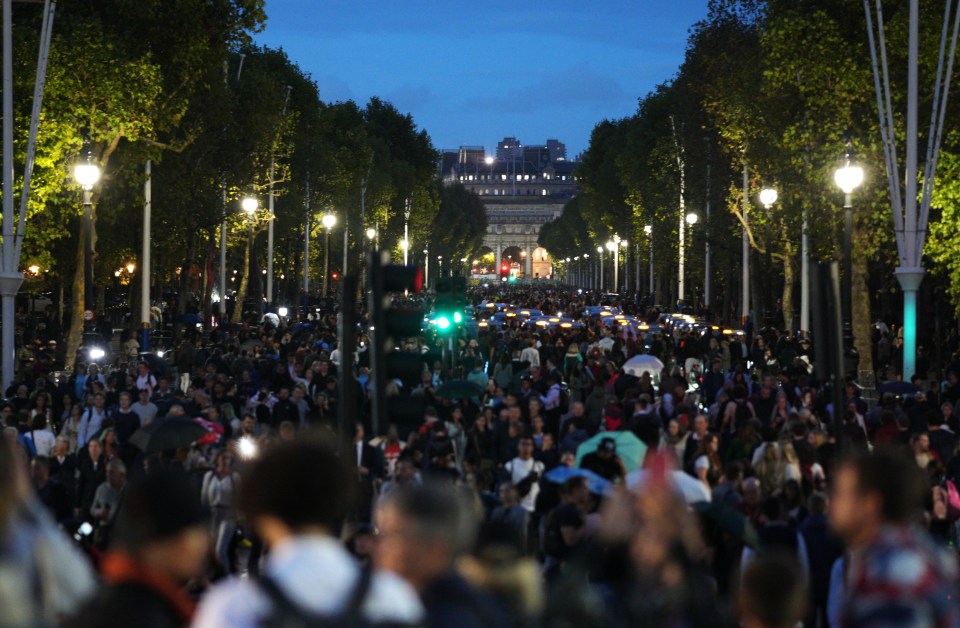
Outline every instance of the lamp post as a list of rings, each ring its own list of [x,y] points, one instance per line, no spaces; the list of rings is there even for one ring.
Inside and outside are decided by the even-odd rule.
[[[405,199],[404,218],[404,233],[403,244],[404,266],[408,265],[408,261],[409,237],[408,228],[410,213],[410,203],[409,199]]]
[[[585,252],[582,256],[584,260],[584,264],[581,264],[580,273],[580,282],[583,288],[589,288],[589,281],[586,273],[589,272],[589,262],[586,261],[590,259],[590,254]]]
[[[684,230],[681,230],[681,238],[679,244],[679,274],[678,297],[678,304],[682,307],[685,297],[685,250],[686,246]],[[684,223],[692,228],[698,222],[698,215],[693,212],[688,212],[684,218]]]
[[[835,182],[844,193],[844,256],[842,277],[843,281],[842,301],[843,319],[843,332],[846,345],[848,338],[852,339],[852,193],[862,184],[864,176],[863,169],[853,162],[849,150],[845,156],[844,164],[835,171]],[[845,347],[846,351],[852,347]]]
[[[607,250],[614,254],[613,277],[613,287],[611,292],[616,292],[617,276],[617,270],[618,272],[617,263],[617,259],[618,245],[612,240],[608,240],[605,246]]]
[[[74,178],[82,189],[84,244],[84,322],[84,334],[89,333],[92,327],[94,306],[93,291],[93,247],[92,232],[93,228],[92,217],[92,188],[99,180],[101,174],[99,166],[94,163],[91,147],[87,143],[84,147],[85,155],[83,161],[77,163],[74,168]]]
[[[644,228],[644,233],[648,236],[649,242],[649,293],[651,300],[650,305],[653,305],[654,301],[653,299],[654,295],[654,253],[652,233],[653,233],[653,229],[652,225],[646,225]]]
[[[745,269],[743,279],[745,283],[743,287],[744,309],[744,325],[749,312],[750,297],[749,286],[749,242],[746,229],[744,227],[743,240]],[[778,193],[776,189],[770,188],[763,188],[759,195],[759,200],[766,210],[769,210],[778,199]],[[744,210],[746,211],[747,201],[745,200]]]
[[[329,276],[329,251],[330,233],[332,229],[336,224],[337,220],[336,216],[332,212],[328,212],[320,219],[325,230],[325,250],[324,273],[322,288],[324,297],[328,296]]]
[[[618,246],[624,250],[623,258],[624,270],[624,282],[623,286],[625,292],[629,290],[629,249],[627,240],[621,240]]]
[[[597,250],[599,261],[599,272],[597,286],[597,290],[602,290],[604,281],[603,262],[603,254],[604,248],[598,245]]]

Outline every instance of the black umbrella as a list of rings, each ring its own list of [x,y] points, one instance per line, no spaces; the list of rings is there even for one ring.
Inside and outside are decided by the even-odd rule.
[[[137,430],[130,438],[130,442],[145,452],[150,453],[187,447],[207,434],[209,430],[191,419],[174,418],[156,420],[148,425]]]
[[[731,506],[720,502],[699,502],[692,504],[692,508],[716,524],[745,546],[755,549],[759,548],[759,537],[756,530],[750,521],[740,512]]]
[[[433,392],[436,397],[450,399],[461,399],[481,397],[484,392],[482,388],[476,384],[467,380],[451,380],[442,385]]]

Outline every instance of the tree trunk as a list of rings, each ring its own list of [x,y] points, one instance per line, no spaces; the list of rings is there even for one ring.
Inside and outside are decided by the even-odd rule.
[[[84,325],[83,319],[85,286],[85,249],[84,245],[86,232],[86,225],[84,220],[80,220],[80,229],[77,248],[77,254],[72,291],[73,297],[71,307],[70,325],[67,337],[67,345],[65,359],[65,369],[69,371],[73,369],[77,352],[81,344]],[[61,294],[61,312],[63,299]]]
[[[793,247],[787,247],[787,251],[783,259],[783,275],[784,281],[781,306],[783,315],[784,329],[793,333],[793,319],[794,315],[793,302],[794,278],[794,254]]]
[[[872,352],[871,331],[872,320],[868,282],[868,275],[867,258],[862,255],[853,255],[853,267],[851,275],[851,283],[852,287],[851,304],[854,340],[854,344],[859,354],[859,371],[874,372],[874,364]]]
[[[231,321],[238,324],[242,321],[243,307],[243,303],[246,297],[250,272],[251,260],[251,256],[252,236],[247,238],[247,242],[244,253],[243,273],[240,280],[240,284],[236,294],[234,309],[232,314]]]

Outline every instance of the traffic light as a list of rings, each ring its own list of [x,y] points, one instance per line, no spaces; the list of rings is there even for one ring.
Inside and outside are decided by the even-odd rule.
[[[508,277],[510,272],[510,267],[509,263],[503,262],[500,266],[500,275],[501,281],[505,281]]]
[[[434,305],[435,319],[435,324],[439,333],[445,334],[461,324],[463,320],[463,308],[465,300],[465,277],[442,277],[437,280],[435,287],[435,301]]]
[[[369,274],[369,308],[371,315],[371,376],[374,392],[372,409],[373,431],[379,434],[380,421],[390,419],[385,401],[388,382],[399,380],[409,389],[417,384],[424,367],[422,356],[418,353],[402,351],[404,340],[420,336],[424,316],[422,308],[412,302],[396,302],[395,298],[403,293],[414,294],[420,292],[423,286],[423,272],[419,266],[408,266],[385,263],[381,253],[375,252],[370,255]],[[410,417],[393,417],[394,420],[403,421]],[[391,409],[402,404],[391,403]]]

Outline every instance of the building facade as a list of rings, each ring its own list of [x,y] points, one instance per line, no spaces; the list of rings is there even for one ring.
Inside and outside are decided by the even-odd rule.
[[[488,155],[482,147],[463,146],[458,150],[442,151],[441,175],[445,184],[459,183],[480,196],[486,209],[488,226],[484,244],[494,252],[495,268],[504,263],[517,264],[525,277],[539,279],[552,277],[552,267],[545,250],[538,246],[539,231],[543,224],[559,216],[565,204],[576,195],[579,187],[574,173],[578,162],[566,160],[566,147],[557,140],[549,140],[543,145],[524,146],[516,138],[508,137],[497,144],[496,155]]]

